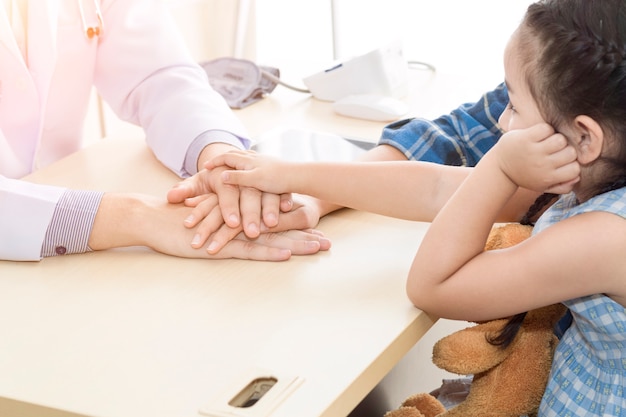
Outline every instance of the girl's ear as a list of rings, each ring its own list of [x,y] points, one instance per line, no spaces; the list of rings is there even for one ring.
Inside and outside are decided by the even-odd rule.
[[[580,115],[575,118],[574,122],[574,126],[577,137],[576,147],[578,154],[578,162],[584,165],[592,162],[598,158],[601,155],[605,139],[604,133],[601,127],[595,120],[588,116]]]

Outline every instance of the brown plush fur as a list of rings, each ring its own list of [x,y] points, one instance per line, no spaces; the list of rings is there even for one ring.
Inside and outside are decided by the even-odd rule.
[[[433,362],[442,369],[461,375],[473,375],[469,393],[465,400],[455,407],[447,411],[437,399],[429,394],[420,393],[407,398],[398,409],[386,413],[384,417],[452,417],[456,416],[473,417],[518,417],[522,415],[535,416],[548,379],[554,349],[558,341],[553,331],[554,326],[566,311],[562,304],[556,304],[528,312],[520,329],[514,340],[507,348],[491,345],[486,338],[496,335],[507,322],[507,318],[480,323],[449,335],[438,341],[433,348]],[[486,250],[505,248],[520,242],[529,236],[532,228],[513,223],[493,229],[485,246]]]

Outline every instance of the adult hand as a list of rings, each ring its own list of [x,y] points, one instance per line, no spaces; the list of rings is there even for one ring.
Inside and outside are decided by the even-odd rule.
[[[198,201],[184,225],[189,228],[196,228],[192,242],[192,247],[197,248],[205,246],[210,254],[216,254],[226,247],[229,241],[239,235],[241,227],[233,228],[223,223],[218,229],[214,229],[215,219],[221,218],[217,201],[214,195],[198,197],[192,200]],[[312,229],[320,222],[321,210],[318,204],[320,201],[306,196],[300,196],[293,200],[292,211],[281,213],[278,224],[274,227],[268,227],[262,224],[261,233],[259,238],[270,232],[283,232],[291,230],[305,230],[309,233],[320,233]],[[189,218],[198,219],[194,222],[187,221]],[[326,250],[326,246],[322,246],[320,250]]]
[[[281,261],[289,259],[293,255],[304,255],[313,254],[330,248],[330,241],[317,231],[309,230],[302,231],[297,230],[281,233],[266,233],[255,239],[250,239],[240,232],[234,235],[218,252],[209,253],[204,246],[193,248],[189,244],[195,231],[180,226],[183,220],[188,217],[192,209],[182,204],[170,204],[150,196],[125,194],[105,194],[98,210],[89,242],[90,247],[95,250],[102,250],[116,247],[137,246],[145,246],[159,252],[180,257],[216,259],[232,258],[271,261]]]
[[[563,135],[555,132],[550,125],[544,123],[532,126],[526,129],[513,130],[504,134],[494,149],[497,149],[501,169],[514,183],[521,187],[540,192],[562,194],[570,192],[580,178],[580,166],[577,161],[577,153],[574,147],[568,143],[567,138]]]

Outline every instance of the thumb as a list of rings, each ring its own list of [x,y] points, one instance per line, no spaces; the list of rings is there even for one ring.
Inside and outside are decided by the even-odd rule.
[[[203,180],[198,173],[195,175],[177,183],[168,191],[167,196],[168,203],[183,203],[185,199],[198,196],[207,192],[209,187],[208,184],[203,185]]]
[[[167,199],[169,203],[182,203],[186,198],[193,197],[191,188],[187,182],[181,181],[173,186],[167,193]]]

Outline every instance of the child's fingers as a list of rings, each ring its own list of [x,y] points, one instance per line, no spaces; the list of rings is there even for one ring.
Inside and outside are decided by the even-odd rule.
[[[545,138],[541,143],[544,147],[544,151],[548,154],[552,154],[557,153],[568,147],[569,144],[566,137],[560,133],[556,133]]]
[[[225,170],[221,175],[221,179],[224,184],[232,185],[236,186],[257,188],[255,178],[253,175],[249,175],[249,172],[244,170]]]
[[[560,165],[552,172],[552,176],[549,181],[550,185],[546,188],[545,192],[559,194],[565,194],[571,192],[575,184],[579,182],[580,178],[580,166],[576,160]]]
[[[556,194],[566,194],[570,193],[573,189],[574,185],[579,181],[579,177],[575,179],[565,183],[561,183],[551,187],[550,187],[544,191],[547,193]]]
[[[251,151],[234,150],[232,151],[226,152],[217,156],[205,163],[205,167],[209,170],[222,166],[227,166],[236,169],[241,169],[245,170],[253,168],[252,164],[252,157],[255,153]]]
[[[205,163],[204,166],[206,169],[211,170],[217,167],[226,166],[230,167],[235,168],[235,166],[240,160],[244,156],[240,153],[244,151],[235,150],[233,151],[229,151],[216,156],[210,160]]]

